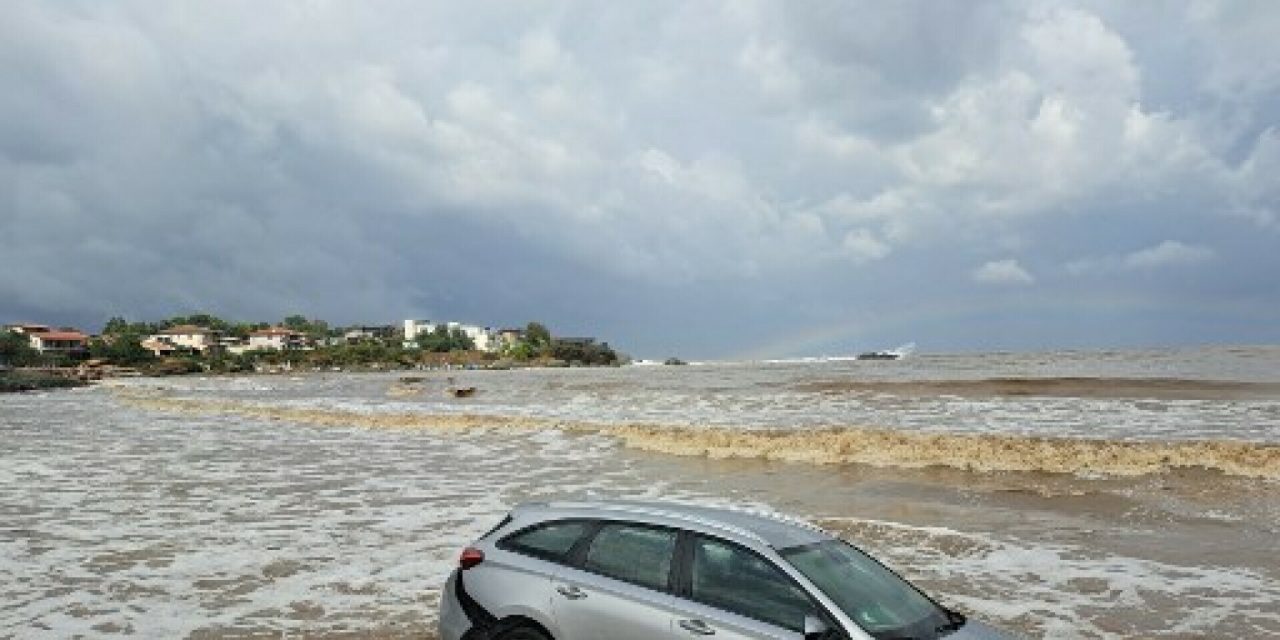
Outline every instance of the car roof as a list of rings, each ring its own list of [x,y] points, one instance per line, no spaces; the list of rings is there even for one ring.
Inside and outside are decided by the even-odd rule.
[[[668,525],[734,537],[746,542],[758,542],[778,550],[833,539],[830,534],[803,520],[769,511],[727,507],[714,507],[674,502],[624,501],[560,501],[526,503],[515,507],[517,513],[539,512],[538,516],[547,518],[566,517],[617,519]]]

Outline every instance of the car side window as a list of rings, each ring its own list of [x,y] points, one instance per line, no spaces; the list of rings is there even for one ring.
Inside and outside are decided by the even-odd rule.
[[[592,541],[584,559],[583,569],[609,577],[657,590],[667,590],[677,536],[674,530],[618,523],[603,525]]]
[[[760,556],[736,545],[698,536],[693,539],[692,560],[690,568],[690,598],[704,604],[802,633],[805,615],[817,615],[816,609],[809,598],[779,569]]]
[[[590,521],[558,521],[540,525],[512,534],[498,543],[499,548],[529,555],[557,562],[564,562],[573,545],[590,529]]]

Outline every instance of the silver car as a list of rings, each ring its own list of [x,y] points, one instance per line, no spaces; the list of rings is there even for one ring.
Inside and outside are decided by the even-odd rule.
[[[442,593],[439,629],[442,640],[651,640],[713,637],[717,640],[894,640],[947,638],[951,640],[999,639],[1011,637],[942,606],[860,550],[805,522],[776,515],[676,504],[625,502],[527,503],[516,508],[494,528],[464,550]]]

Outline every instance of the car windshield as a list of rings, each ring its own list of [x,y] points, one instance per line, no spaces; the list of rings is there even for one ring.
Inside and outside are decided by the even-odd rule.
[[[955,616],[941,608],[911,585],[863,552],[840,540],[829,540],[782,550],[781,555],[842,609],[848,616],[876,638],[906,638],[927,639],[939,637],[958,626]]]

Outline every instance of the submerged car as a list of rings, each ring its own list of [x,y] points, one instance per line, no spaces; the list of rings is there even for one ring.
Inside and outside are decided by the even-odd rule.
[[[439,626],[441,640],[648,640],[706,638],[718,640],[933,640],[991,640],[1011,637],[941,605],[859,549],[803,521],[774,514],[678,504],[629,502],[552,502],[519,505],[494,528],[464,550],[442,593]]]

